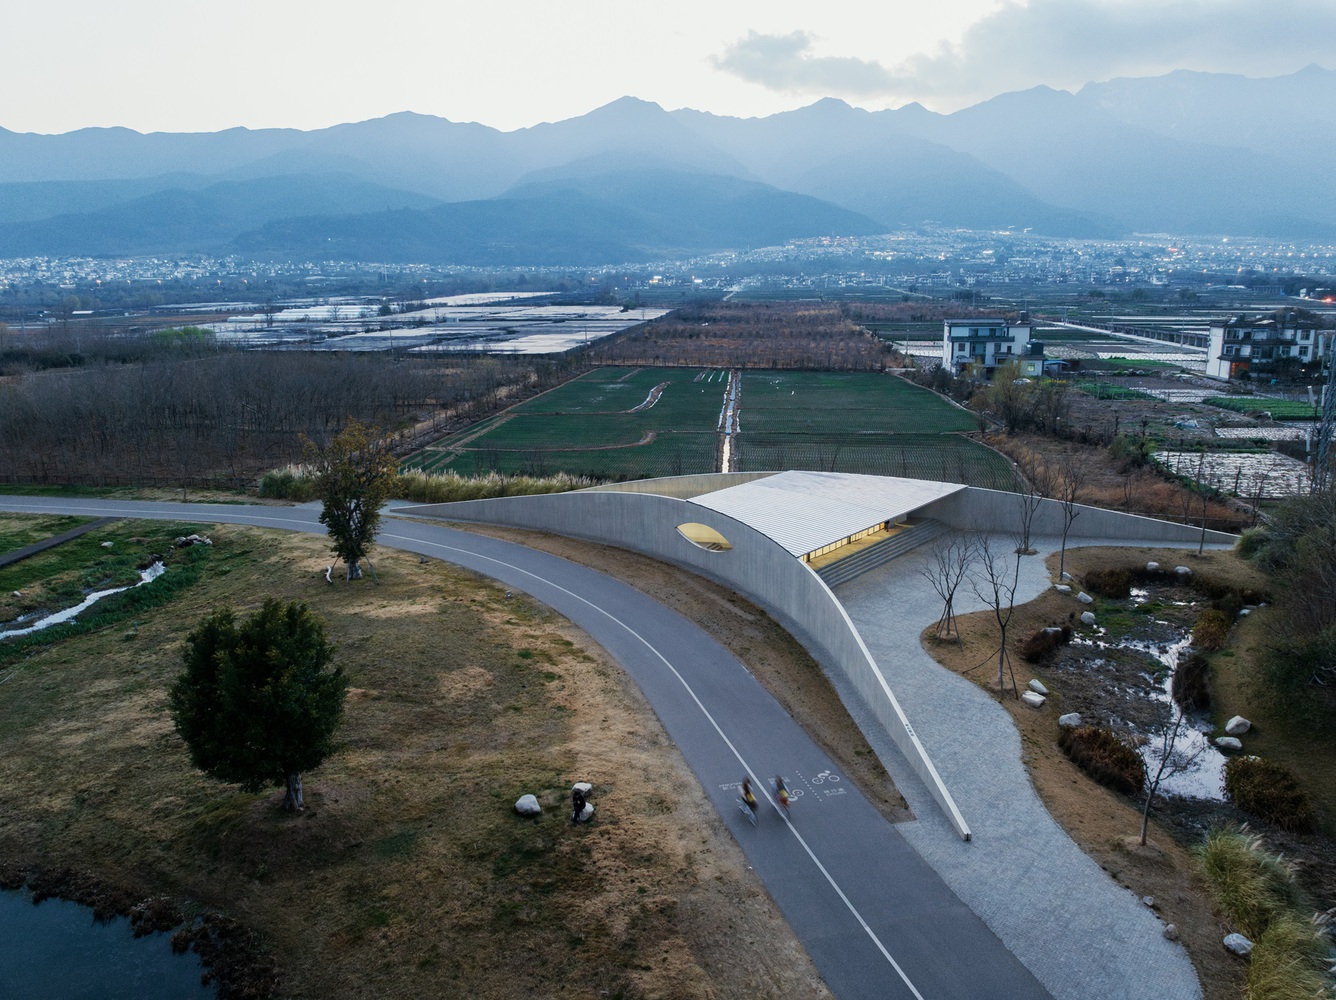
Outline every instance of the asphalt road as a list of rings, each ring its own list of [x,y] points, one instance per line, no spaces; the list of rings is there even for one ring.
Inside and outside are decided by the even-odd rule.
[[[1050,995],[843,775],[739,661],[694,624],[627,585],[588,568],[519,545],[438,525],[390,518],[384,522],[377,543],[433,557],[480,572],[551,607],[589,633],[637,683],[835,996],[843,1000],[1046,998]],[[0,497],[0,511],[232,523],[323,534],[315,507],[277,507]],[[761,793],[776,773],[784,774],[795,799],[787,817],[762,794],[759,822],[753,827],[738,805],[738,785],[746,774]],[[998,872],[998,878],[1030,878],[1034,873]]]

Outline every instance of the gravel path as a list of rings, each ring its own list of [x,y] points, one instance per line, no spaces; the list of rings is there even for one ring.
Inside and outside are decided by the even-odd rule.
[[[941,601],[921,574],[927,550],[908,554],[836,590],[973,830],[973,842],[962,843],[888,738],[858,720],[919,819],[899,826],[905,837],[946,882],[1058,1000],[1198,1000],[1203,994],[1186,951],[1162,938],[1163,925],[1155,914],[1087,857],[1048,814],[1022,765],[1019,735],[1006,710],[978,686],[938,665],[920,645],[920,631],[937,620]],[[1056,539],[1036,539],[1040,554],[1023,559],[1016,603],[1028,602],[1051,584],[1044,560],[1057,546]],[[986,608],[964,585],[957,599],[958,614]],[[1116,540],[1084,540],[1089,544],[1124,544]]]

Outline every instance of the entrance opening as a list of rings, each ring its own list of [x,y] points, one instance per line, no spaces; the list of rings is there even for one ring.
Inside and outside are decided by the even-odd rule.
[[[721,534],[713,528],[704,524],[692,522],[677,525],[677,531],[685,538],[697,547],[711,551],[727,551],[732,549],[731,543]]]

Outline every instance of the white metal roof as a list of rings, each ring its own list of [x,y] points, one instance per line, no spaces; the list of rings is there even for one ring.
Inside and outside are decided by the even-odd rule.
[[[883,522],[903,517],[934,501],[966,488],[961,485],[902,478],[817,472],[791,471],[695,497],[691,502],[736,519],[774,539],[797,557]]]

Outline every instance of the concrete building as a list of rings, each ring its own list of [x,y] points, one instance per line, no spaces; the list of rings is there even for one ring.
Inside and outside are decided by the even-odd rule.
[[[1209,341],[1205,374],[1209,377],[1225,380],[1248,377],[1268,379],[1296,375],[1299,368],[1321,359],[1324,355],[1331,332],[1317,315],[1303,310],[1284,309],[1267,316],[1251,318],[1240,315],[1231,320],[1212,321],[1209,328]]]
[[[1015,360],[1025,352],[1032,328],[1028,318],[1023,315],[1018,322],[1011,324],[999,317],[944,320],[942,347],[942,366],[954,374],[959,374],[967,369],[988,375],[998,366]]]

